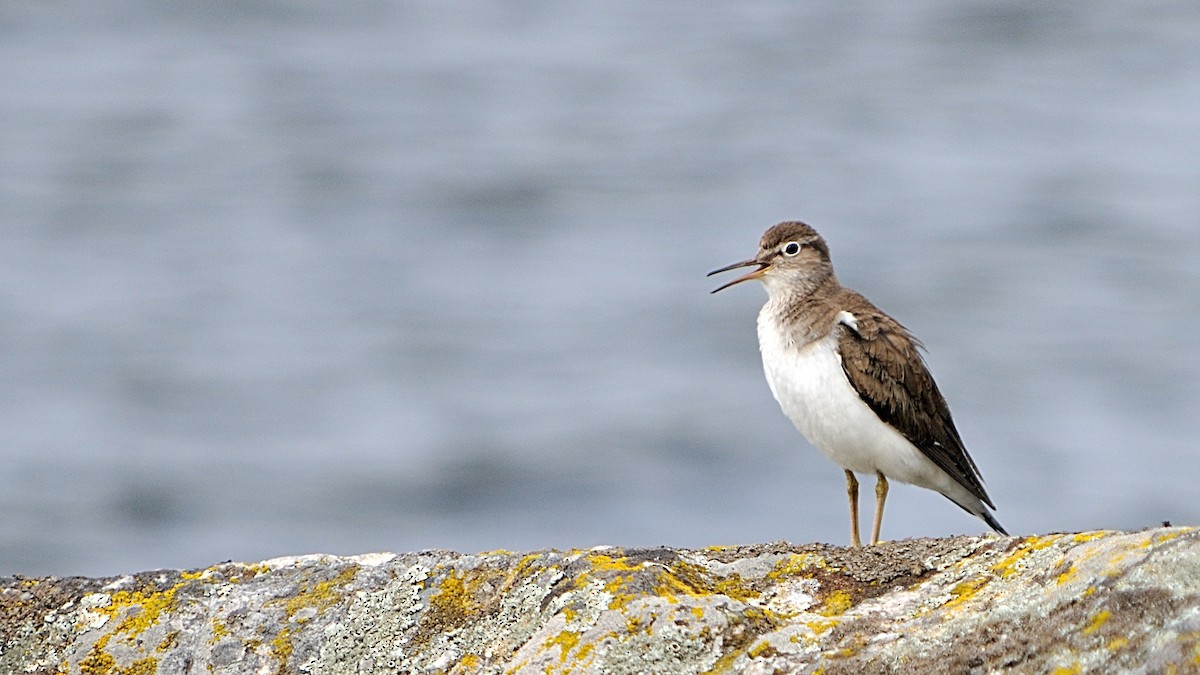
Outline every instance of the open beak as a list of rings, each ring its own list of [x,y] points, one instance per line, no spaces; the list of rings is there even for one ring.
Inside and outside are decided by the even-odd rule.
[[[770,266],[770,262],[765,262],[755,259],[744,260],[710,272],[705,276],[711,276],[720,273],[739,268],[757,265],[759,268],[720,286],[710,293],[715,293],[742,282],[761,278],[765,272]]]

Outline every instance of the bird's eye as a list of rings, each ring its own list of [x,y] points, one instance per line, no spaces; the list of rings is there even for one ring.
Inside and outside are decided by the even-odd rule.
[[[781,252],[788,257],[792,257],[798,254],[801,249],[801,244],[797,242],[793,241],[787,243],[781,248]]]

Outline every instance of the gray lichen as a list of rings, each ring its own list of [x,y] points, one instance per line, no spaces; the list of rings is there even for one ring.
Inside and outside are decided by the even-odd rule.
[[[444,551],[347,557],[307,556],[247,564],[228,563],[193,571],[161,571],[108,579],[10,578],[0,580],[0,672],[117,675],[193,673],[348,673],[743,672],[848,673],[901,671],[991,672],[1010,668],[1039,672],[1200,670],[1200,532],[1193,528],[1166,528],[1134,533],[1099,532],[1019,538],[961,538],[891,542],[859,549],[781,543],[695,550],[598,548],[585,550],[465,555]]]

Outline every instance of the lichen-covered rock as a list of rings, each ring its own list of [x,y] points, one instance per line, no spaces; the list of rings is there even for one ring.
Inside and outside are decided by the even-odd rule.
[[[562,552],[459,554],[445,551],[348,557],[308,556],[248,564],[227,563],[196,571],[158,571],[117,578],[0,578],[0,672],[105,675],[276,673],[535,673],[558,672],[656,673],[748,672],[752,673],[987,672],[1012,668],[1027,672],[1200,671],[1200,529],[1166,528],[1134,533],[1099,532],[1020,538],[968,538],[898,541],[860,549],[785,543],[697,550],[600,548]]]

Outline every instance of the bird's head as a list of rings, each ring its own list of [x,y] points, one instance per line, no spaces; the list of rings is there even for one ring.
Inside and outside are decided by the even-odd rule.
[[[710,272],[708,276],[743,267],[756,266],[754,270],[714,289],[712,294],[747,280],[761,280],[771,296],[805,293],[815,288],[827,278],[833,275],[828,248],[824,240],[811,226],[799,221],[786,221],[773,226],[766,231],[761,239],[758,253],[754,257]]]

